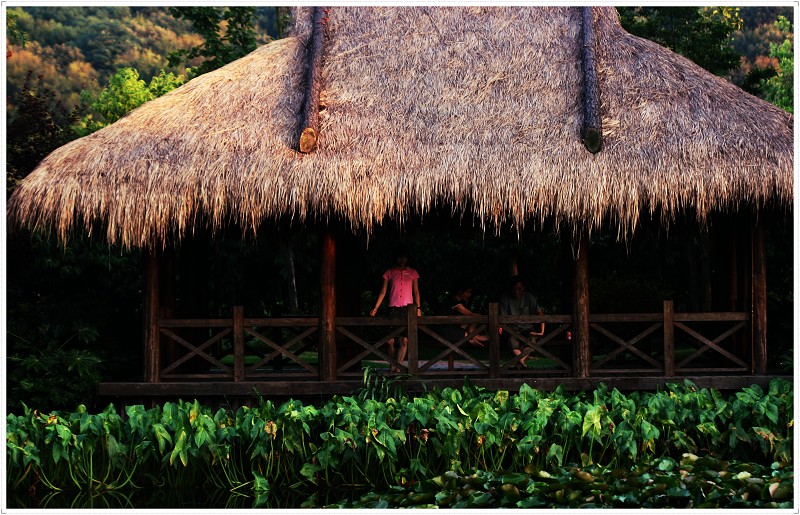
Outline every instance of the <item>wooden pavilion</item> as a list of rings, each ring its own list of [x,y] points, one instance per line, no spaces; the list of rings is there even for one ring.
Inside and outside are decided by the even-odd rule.
[[[339,7],[294,9],[294,33],[146,104],[110,126],[55,150],[20,184],[7,205],[10,225],[55,233],[64,243],[76,230],[126,248],[142,248],[146,256],[143,382],[100,384],[100,394],[115,397],[293,395],[348,393],[359,386],[366,361],[390,361],[385,342],[405,331],[409,338],[408,372],[430,386],[461,385],[466,375],[477,385],[514,390],[524,382],[541,387],[591,388],[601,381],[623,388],[651,388],[687,377],[702,386],[730,388],[768,381],[764,210],[790,210],[793,199],[793,116],[747,93],[667,49],[623,31],[614,7]],[[518,231],[527,226],[553,227],[574,238],[572,313],[504,318],[493,303],[479,320],[418,315],[410,309],[406,318],[370,318],[337,314],[335,224],[359,231],[442,213],[469,217],[485,231]],[[634,234],[644,216],[665,227],[687,215],[702,225],[721,213],[736,213],[748,222],[734,259],[730,296],[745,300],[723,312],[677,312],[667,298],[660,313],[594,314],[588,307],[588,239],[592,231],[611,228],[624,240]],[[237,226],[247,235],[288,220],[321,230],[320,311],[313,317],[247,318],[240,306],[227,318],[177,319],[170,312],[173,248],[201,227],[213,233]],[[546,367],[520,371],[500,347],[498,329],[514,322],[546,322],[550,331],[529,350],[547,362]],[[485,355],[439,334],[441,325],[471,321],[491,339]],[[420,339],[438,342],[442,352],[420,357]],[[359,350],[342,359],[342,339]],[[203,369],[183,370],[190,359],[203,362]],[[459,364],[438,365],[455,354]],[[281,356],[288,366],[270,367]]]

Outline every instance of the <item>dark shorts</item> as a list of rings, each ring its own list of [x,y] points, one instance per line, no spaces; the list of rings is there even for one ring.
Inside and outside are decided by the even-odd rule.
[[[523,336],[528,337],[528,339],[521,339],[514,336],[508,333],[508,340],[510,348],[520,350],[524,347],[531,347],[537,342],[539,337],[537,336],[530,335],[531,329],[527,328],[523,328],[521,329],[515,328],[516,331]]]
[[[389,316],[392,317],[403,318],[404,320],[407,315],[407,307],[389,307]],[[404,331],[398,336],[406,337],[408,332]]]
[[[407,311],[407,307],[390,307],[389,310],[389,316],[392,317],[402,317],[406,316]]]

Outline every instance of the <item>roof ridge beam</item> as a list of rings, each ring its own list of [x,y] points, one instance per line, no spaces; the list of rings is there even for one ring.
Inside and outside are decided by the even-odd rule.
[[[582,7],[582,52],[583,84],[583,100],[584,112],[583,127],[581,137],[582,141],[589,152],[596,153],[602,149],[602,125],[600,105],[600,89],[597,71],[596,48],[593,7]]]
[[[313,10],[312,17],[312,34],[309,42],[308,61],[308,70],[306,88],[306,96],[303,105],[301,131],[298,146],[301,153],[312,153],[317,147],[319,132],[319,111],[323,52],[328,19],[328,8],[316,6]]]

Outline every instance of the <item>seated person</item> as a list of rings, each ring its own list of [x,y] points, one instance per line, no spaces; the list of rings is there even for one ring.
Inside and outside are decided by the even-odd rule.
[[[440,310],[439,315],[458,316],[479,316],[467,307],[468,302],[472,295],[472,288],[465,285],[455,289],[455,293],[449,297]],[[464,324],[457,326],[442,326],[442,336],[455,343],[468,334],[472,333],[477,327],[475,324]],[[479,334],[472,337],[469,341],[472,345],[483,347],[488,340],[488,336]]]
[[[524,283],[519,276],[512,276],[509,285],[509,290],[501,299],[499,305],[501,315],[508,315],[519,316],[539,314],[543,313],[534,296],[530,293],[525,291]],[[517,332],[527,336],[533,341],[544,333],[544,323],[540,324],[515,324],[507,326]],[[509,343],[513,356],[519,356],[522,352],[522,346],[529,346],[529,341],[523,340],[509,333],[508,334]],[[527,367],[526,362],[529,356],[525,356],[518,361],[520,366]]]

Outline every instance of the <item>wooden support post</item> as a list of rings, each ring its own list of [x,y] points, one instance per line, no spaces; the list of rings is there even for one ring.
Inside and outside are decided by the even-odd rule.
[[[325,25],[327,21],[327,9],[322,7],[313,7],[312,24],[312,33],[308,53],[308,69],[306,95],[303,107],[303,119],[301,125],[301,132],[298,145],[300,152],[309,153],[316,149],[319,135],[319,117],[322,70],[322,63],[325,35]]]
[[[336,381],[337,371],[336,334],[335,320],[336,312],[336,290],[335,286],[336,274],[336,266],[335,237],[331,228],[325,230],[322,240],[320,276],[320,285],[321,305],[319,322],[320,326],[319,356],[320,362],[321,379],[325,381]]]
[[[160,334],[158,322],[159,318],[159,256],[157,250],[145,250],[145,283],[143,304],[144,324],[144,353],[143,357],[144,365],[144,383],[158,383],[160,379]]]
[[[766,259],[765,226],[764,220],[753,220],[752,229],[752,330],[753,335],[752,352],[753,356],[751,370],[754,375],[766,375],[767,365],[767,300],[766,277]]]
[[[489,340],[489,377],[493,379],[499,377],[500,373],[500,352],[499,321],[499,303],[490,303],[488,307],[488,320],[487,329]]]
[[[589,338],[589,295],[588,272],[588,250],[589,242],[588,233],[582,229],[577,240],[577,257],[573,257],[573,333],[573,366],[576,377],[585,378],[590,376],[591,352]]]
[[[234,343],[233,347],[234,359],[234,381],[239,382],[244,381],[245,377],[245,362],[244,357],[245,353],[244,344],[244,310],[243,306],[233,306],[233,331]]]
[[[739,239],[734,231],[731,231],[730,235],[728,256],[729,260],[729,275],[728,280],[729,284],[728,291],[728,309],[731,311],[737,311],[738,303],[738,246]]]
[[[675,373],[674,331],[674,304],[672,300],[664,300],[663,305],[663,321],[664,343],[664,375],[667,377],[673,377]]]
[[[175,313],[175,276],[176,278],[175,268],[176,252],[174,248],[168,247],[160,254],[159,267],[159,318],[163,320],[173,319]],[[161,361],[167,364],[172,363],[178,359],[178,345],[172,338],[164,337],[162,340],[162,357]]]
[[[602,122],[600,106],[600,90],[597,70],[595,36],[594,31],[594,16],[592,7],[582,7],[582,62],[584,85],[583,83],[584,116],[582,133],[581,137],[586,148],[592,153],[598,153],[602,147]]]
[[[407,340],[408,372],[410,374],[416,374],[418,369],[419,347],[417,310],[417,306],[414,304],[409,304],[407,307]]]

